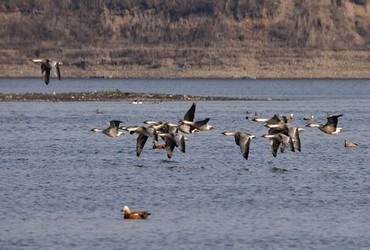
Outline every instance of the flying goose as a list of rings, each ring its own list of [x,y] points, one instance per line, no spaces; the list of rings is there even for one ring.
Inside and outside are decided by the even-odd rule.
[[[349,141],[345,139],[344,142],[344,147],[353,148],[358,146],[359,145],[355,142]]]
[[[136,156],[139,157],[148,138],[149,137],[156,141],[158,140],[158,137],[155,130],[151,127],[139,126],[125,126],[127,127],[122,127],[120,128],[130,132],[130,134],[136,133],[138,134],[136,146]]]
[[[276,128],[285,129],[286,127],[287,120],[286,117],[275,114],[274,116],[269,119],[265,122],[265,127],[272,128]]]
[[[207,118],[203,120],[193,121],[182,120],[180,123],[181,124],[180,126],[184,124],[189,126],[191,132],[208,131],[214,129],[214,127],[208,123],[210,119],[211,118]]]
[[[130,208],[128,206],[124,206],[121,210],[121,211],[123,214],[123,218],[126,219],[147,219],[149,215],[151,215],[152,214],[147,211],[130,211]]]
[[[64,65],[63,64],[62,62],[49,59],[32,59],[30,60],[36,64],[40,65],[41,69],[41,72],[44,77],[44,81],[47,86],[49,83],[50,76],[50,72],[51,70],[55,71],[56,74],[59,80],[61,80],[60,66]]]
[[[158,132],[168,133],[170,132],[177,133],[178,131],[178,125],[176,124],[164,121],[154,120],[147,120],[143,122],[149,125],[149,127],[151,127]]]
[[[261,137],[270,139],[269,140],[270,148],[271,152],[275,158],[277,156],[277,152],[279,148],[282,153],[285,151],[285,148],[290,147],[291,150],[294,151],[294,146],[291,138],[288,136],[273,128],[271,128],[268,133],[269,134],[263,134]]]
[[[124,133],[119,129],[119,124],[123,122],[122,121],[116,120],[111,120],[108,128],[104,129],[94,128],[90,130],[93,132],[100,132],[110,137],[115,137],[119,136]]]
[[[289,143],[291,150],[292,151],[299,150],[297,151],[301,152],[301,143],[299,135],[300,131],[304,130],[287,122],[290,120],[286,118],[288,117],[283,116],[279,116],[275,114],[274,116],[267,121],[266,120],[265,126],[269,128],[270,128],[269,133],[266,135],[273,135],[281,133],[282,134],[289,137],[290,139]],[[271,138],[274,136],[266,137],[265,135],[265,138]],[[282,151],[284,148],[284,143],[280,145],[283,146]],[[290,117],[293,117],[293,114],[290,114]],[[284,139],[279,135],[280,139]],[[273,142],[277,144],[279,143],[275,142]],[[275,139],[279,139],[279,138],[275,138]]]
[[[158,133],[158,136],[160,136],[164,139],[165,143],[165,147],[167,155],[168,159],[172,158],[174,148],[177,147],[184,153],[185,153],[185,138],[184,136],[177,133],[169,132],[171,133]]]
[[[252,141],[250,140],[256,137],[246,132],[238,131],[225,131],[221,133],[226,136],[234,136],[235,142],[240,148],[241,153],[246,160],[248,159],[250,142]]]
[[[338,129],[337,125],[339,116],[340,117],[344,115],[342,114],[337,115],[333,114],[329,114],[327,117],[327,121],[326,124],[314,123],[310,123],[305,126],[310,127],[317,127],[323,132],[327,134],[336,134],[340,132],[341,132],[342,128]]]

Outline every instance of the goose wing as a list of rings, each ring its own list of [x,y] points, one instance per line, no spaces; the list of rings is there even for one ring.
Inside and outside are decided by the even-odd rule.
[[[189,110],[188,110],[184,116],[184,120],[191,121],[193,121],[195,116],[196,105],[197,104],[193,103]]]
[[[326,122],[325,126],[329,126],[329,125],[334,127],[336,129],[338,121],[338,118],[344,115],[342,114],[338,114],[340,115],[331,115],[327,116],[327,124]]]
[[[165,143],[165,147],[167,155],[167,156],[169,159],[172,158],[174,147],[175,149],[176,143],[173,139],[172,139],[168,137],[164,137]]]
[[[288,126],[289,136],[291,139],[294,149],[299,150],[297,151],[301,152],[301,143],[299,134],[299,130],[298,127],[294,126]]]
[[[249,148],[251,140],[251,139],[248,135],[241,133],[240,134],[240,138],[239,142],[240,148],[241,153],[246,160],[248,159],[249,152]]]
[[[137,138],[136,149],[136,156],[139,157],[148,138],[149,137],[141,133],[140,132]]]

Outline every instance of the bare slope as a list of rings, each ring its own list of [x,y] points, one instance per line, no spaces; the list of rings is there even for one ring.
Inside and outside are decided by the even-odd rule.
[[[38,76],[40,73],[38,68],[27,60],[33,57],[52,57],[66,62],[62,72],[68,76],[165,77],[370,77],[370,0],[224,0],[120,0],[82,0],[78,1],[70,0],[49,1],[35,0],[5,0],[0,3],[0,76]]]

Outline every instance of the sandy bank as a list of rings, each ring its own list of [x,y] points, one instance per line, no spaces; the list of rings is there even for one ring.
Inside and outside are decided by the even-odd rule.
[[[85,92],[51,93],[0,93],[0,101],[25,101],[23,102],[32,101],[60,102],[77,101],[128,101],[132,102],[137,100],[144,101],[160,102],[165,101],[220,101],[243,100],[256,100],[258,99],[246,98],[229,97],[213,96],[197,96],[176,94],[152,93],[139,93],[125,92],[118,90],[114,91],[103,91]]]

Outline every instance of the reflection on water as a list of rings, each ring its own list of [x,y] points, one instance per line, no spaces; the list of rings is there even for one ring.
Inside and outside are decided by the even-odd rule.
[[[366,248],[370,246],[370,240],[368,236],[370,217],[368,210],[370,203],[369,137],[370,101],[365,98],[329,99],[319,98],[311,101],[308,94],[304,100],[277,101],[197,102],[196,120],[209,117],[216,130],[188,135],[185,154],[176,149],[172,159],[167,159],[165,152],[151,149],[149,142],[138,159],[135,155],[136,136],[127,134],[115,139],[89,131],[93,127],[104,127],[106,122],[112,119],[119,119],[129,126],[139,124],[148,119],[179,121],[192,102],[164,102],[160,104],[146,103],[135,105],[123,102],[59,103],[0,103],[1,118],[0,127],[2,133],[0,166],[0,217],[1,221],[0,244],[1,249],[39,248],[172,249],[178,248],[225,249],[307,248],[333,249]],[[305,123],[301,118],[313,113],[318,121],[324,122],[327,111],[345,114],[338,122],[345,129],[341,135],[329,136],[314,128],[308,128],[301,134],[302,153],[288,152],[273,158],[266,140],[258,137],[267,130],[262,126],[245,119],[247,110],[261,112],[266,115],[295,113],[294,124],[304,127]],[[243,129],[257,136],[252,142],[248,161],[244,160],[233,139],[220,135],[223,130]],[[125,203],[133,209],[148,209],[152,214],[147,221],[123,221],[119,211]],[[356,149],[343,148],[344,138],[360,143]],[[104,113],[96,114],[97,108]]]

